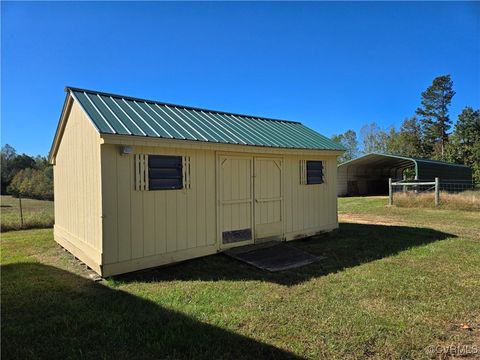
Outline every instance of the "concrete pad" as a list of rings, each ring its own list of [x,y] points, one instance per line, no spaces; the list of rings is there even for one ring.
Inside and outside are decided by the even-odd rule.
[[[316,256],[291,246],[284,242],[271,241],[273,242],[270,242],[233,248],[225,251],[224,253],[229,256],[236,259],[261,269],[273,272],[282,271],[307,265],[325,258]]]

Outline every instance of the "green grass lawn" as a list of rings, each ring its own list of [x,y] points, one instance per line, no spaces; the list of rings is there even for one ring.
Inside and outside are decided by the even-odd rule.
[[[421,227],[423,226],[454,234],[458,236],[476,239],[480,241],[480,211],[449,210],[438,208],[407,208],[392,206],[387,206],[388,202],[388,197],[376,196],[378,197],[361,197],[339,198],[339,203],[338,210],[340,217],[340,221],[347,220],[351,217],[355,220],[361,220],[363,217],[373,223],[379,223],[405,224],[409,226]]]
[[[29,199],[22,199],[22,204],[24,223],[24,229],[35,228],[43,228],[52,227],[54,222],[54,212],[53,201],[49,201]],[[1,232],[21,229],[20,213],[19,208],[19,199],[11,196],[2,195],[0,199],[1,205],[0,221],[1,225]]]
[[[54,243],[50,229],[2,233],[2,325],[2,358],[99,358],[240,359],[323,358],[332,359],[385,358],[404,359],[431,358],[424,348],[430,345],[472,345],[480,341],[480,213],[460,211],[388,208],[385,198],[340,198],[339,211],[343,221],[335,234],[290,243],[315,254],[327,256],[327,261],[280,273],[266,273],[219,254],[174,265],[117,277],[97,284],[86,278],[88,271]],[[466,322],[472,330],[461,329]]]

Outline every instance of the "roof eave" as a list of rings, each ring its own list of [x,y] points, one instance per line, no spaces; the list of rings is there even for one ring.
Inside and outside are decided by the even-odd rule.
[[[354,159],[349,160],[338,165],[338,167],[351,164],[352,163],[370,156],[380,156],[394,158],[406,160],[414,162],[415,165],[416,163],[416,159],[408,157],[397,155],[385,154],[372,152],[361,156]]]
[[[54,137],[49,151],[48,160],[49,164],[54,165],[55,161],[55,157],[58,149],[63,132],[65,128],[67,118],[67,114],[70,110],[73,102],[73,98],[67,88],[65,88],[66,94],[61,113],[58,122]]]
[[[189,146],[190,148],[192,144],[198,144],[200,147],[205,146],[230,146],[234,147],[243,146],[255,149],[274,149],[286,151],[295,151],[318,152],[335,156],[339,156],[343,154],[345,150],[333,149],[305,148],[282,147],[258,145],[239,144],[216,142],[211,142],[198,140],[180,139],[176,139],[160,137],[153,137],[134,135],[113,134],[107,133],[100,133],[100,137],[103,141],[103,143],[127,145],[129,141],[141,141],[142,143],[147,142],[155,143],[162,142],[174,144],[184,144]]]

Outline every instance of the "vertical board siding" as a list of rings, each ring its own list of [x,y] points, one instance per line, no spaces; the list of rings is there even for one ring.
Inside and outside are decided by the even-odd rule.
[[[151,256],[156,254],[156,240],[155,236],[156,228],[156,219],[155,196],[151,196],[145,192],[141,195],[143,195],[143,217],[144,239],[144,256]],[[150,226],[151,223],[154,226]]]
[[[205,160],[206,158],[205,168],[206,180],[204,184],[198,184],[198,186],[204,186],[206,190],[206,201],[205,205],[206,219],[206,236],[205,238],[207,245],[212,245],[216,243],[216,231],[217,233],[216,224],[216,190],[216,176],[215,169],[216,171],[215,153],[210,151],[205,153]]]
[[[138,145],[134,146],[134,152],[143,154],[189,156],[191,169],[191,188],[177,190],[135,191],[135,179],[134,175],[135,163],[133,155],[121,156],[117,145],[103,144],[101,148],[102,158],[102,175],[104,230],[104,261],[109,264],[200,248],[217,244],[216,199],[216,153],[212,150],[182,149],[155,147]],[[276,208],[274,203],[265,205],[257,215],[267,222],[283,221],[284,236],[290,234],[294,237],[315,229],[326,228],[333,228],[337,226],[336,203],[336,157],[331,157],[291,155],[285,154],[282,161],[283,173],[281,182],[277,184],[273,181],[273,172],[279,172],[273,161],[258,170],[261,177],[267,180],[257,185],[267,197],[275,198],[281,194],[284,202],[283,210]],[[243,198],[244,194],[251,191],[251,162],[234,161],[225,168],[225,176],[232,180],[220,183],[220,192],[229,199]],[[223,207],[221,229],[233,229],[242,228],[251,223],[251,214],[248,206],[227,206]],[[324,160],[324,172],[325,180],[324,184],[306,185],[300,184],[300,160]]]
[[[177,149],[143,146],[134,146],[134,152],[144,154],[190,156],[191,182],[191,189],[139,191],[135,190],[135,178],[134,174],[135,164],[133,155],[120,156],[119,146],[105,144],[101,145],[102,159],[103,188],[106,194],[103,204],[104,221],[105,263],[110,264],[137,259],[150,256],[159,255],[216,244],[215,175],[215,152],[210,150]]]
[[[102,182],[102,198],[104,204],[110,204],[108,211],[103,210],[103,235],[108,234],[108,238],[118,239],[120,229],[119,227],[117,207],[118,191],[118,182],[116,178],[112,178],[111,175],[117,173],[117,163],[115,155],[116,147],[102,147],[101,155],[102,161],[102,179],[109,179]],[[116,262],[119,257],[119,245],[118,241],[103,241],[103,261],[106,263]]]
[[[192,171],[193,177],[200,183],[206,184],[206,156],[205,151],[198,151],[197,156],[192,163],[192,158],[191,160],[191,164],[193,163]],[[206,237],[207,239],[206,217],[206,213],[203,211],[196,212],[196,246],[204,246],[207,244]],[[196,187],[196,191],[195,195],[196,197],[194,201],[198,204],[206,204],[206,194],[207,192],[205,186],[200,186]],[[196,186],[194,183],[192,186]]]
[[[130,193],[131,205],[131,232],[130,236],[131,242],[131,257],[134,259],[145,257],[144,250],[144,244],[145,240],[144,235],[144,230],[150,226],[145,227],[144,220],[144,214],[143,191],[136,191],[133,189],[135,180],[134,163],[130,161],[130,169],[129,173],[130,177],[130,187],[131,191],[126,191]],[[128,157],[130,160],[134,157],[130,156]]]
[[[131,198],[131,190],[133,186],[131,182],[131,172],[133,172],[133,162],[129,156],[123,157],[118,155],[118,150],[116,149],[110,152],[114,158],[110,160],[117,162],[116,174],[106,174],[101,180],[107,182],[107,186],[110,181],[117,181],[117,196],[116,203],[113,205],[116,207],[118,230],[118,261],[130,260],[132,258],[131,247],[131,225],[132,221],[131,216],[132,211],[136,210],[132,209]],[[110,212],[110,204],[104,203],[104,214],[106,218],[111,217]],[[104,233],[104,241],[107,237]]]
[[[55,159],[54,171],[55,219],[55,227],[72,237],[68,240],[80,249],[86,247],[97,250],[100,255],[102,251],[101,207],[100,168],[100,138],[98,133],[77,103],[73,102],[64,130],[62,138]]]
[[[284,157],[285,175],[284,193],[285,209],[285,232],[302,234],[302,231],[308,232],[308,230],[326,227],[336,227],[337,223],[336,168],[336,157],[302,156],[287,155]],[[300,160],[322,160],[324,163],[324,177],[325,181],[323,184],[307,185],[300,184]]]

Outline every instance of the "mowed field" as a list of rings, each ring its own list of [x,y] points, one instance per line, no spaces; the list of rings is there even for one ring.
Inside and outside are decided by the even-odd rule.
[[[178,264],[95,282],[88,278],[89,271],[53,242],[51,229],[17,231],[2,233],[1,256],[2,323],[1,354],[3,359],[24,358],[69,358],[234,359],[281,359],[285,358],[336,359],[408,359],[439,358],[429,350],[454,345],[459,349],[480,349],[480,212],[467,211],[386,207],[386,197],[339,199],[340,229],[333,234],[290,243],[314,254],[327,256],[325,261],[281,273],[263,272],[219,254]],[[469,353],[470,358],[480,358],[480,354]]]
[[[38,200],[32,199],[22,199],[23,219],[24,221],[23,228],[45,228],[52,227],[54,222],[54,210],[53,201]],[[1,195],[0,198],[1,207],[0,214],[1,232],[5,231],[18,230],[22,228],[21,223],[19,199],[11,196]]]

